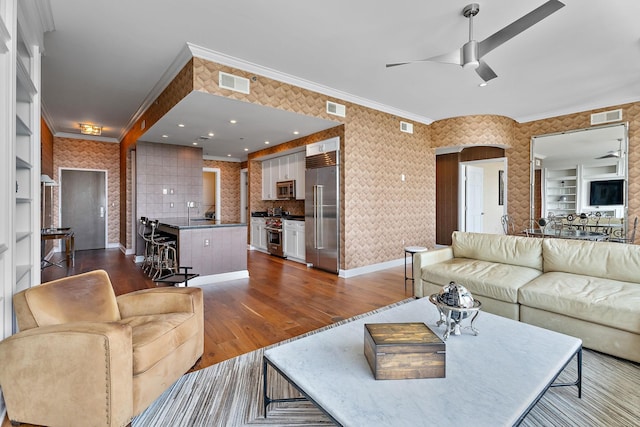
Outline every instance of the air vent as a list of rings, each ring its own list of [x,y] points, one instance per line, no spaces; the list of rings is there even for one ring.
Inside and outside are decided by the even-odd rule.
[[[622,120],[622,109],[613,110],[599,113],[591,114],[591,125],[596,125],[613,122],[620,121]]]
[[[413,134],[413,124],[407,122],[401,121],[400,124],[400,130],[403,132]]]
[[[219,86],[222,88],[231,90],[247,94],[249,94],[250,90],[249,86],[250,84],[249,79],[222,72],[219,72]]]
[[[326,105],[326,109],[327,113],[338,116],[342,117],[346,117],[346,106],[329,101],[327,101]]]

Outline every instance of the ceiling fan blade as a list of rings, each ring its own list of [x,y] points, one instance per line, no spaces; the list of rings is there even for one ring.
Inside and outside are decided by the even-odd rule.
[[[386,68],[394,67],[404,65],[411,63],[411,61],[409,62],[396,63],[386,64]]]
[[[479,65],[476,69],[477,74],[486,82],[487,82],[497,77],[497,75],[484,61],[480,60]]]
[[[478,57],[481,58],[486,54],[527,29],[541,21],[566,5],[558,0],[549,0],[538,8],[527,14],[488,37],[484,40],[478,43]]]
[[[409,61],[400,63],[396,63],[386,64],[387,68],[413,63],[422,62],[431,62],[448,63],[458,65],[462,65],[462,57],[461,50],[459,49],[455,51],[445,54],[432,57],[425,59]]]

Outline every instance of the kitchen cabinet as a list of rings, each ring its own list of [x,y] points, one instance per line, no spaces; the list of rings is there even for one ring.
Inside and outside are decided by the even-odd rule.
[[[262,200],[272,200],[276,199],[276,192],[275,185],[277,174],[277,163],[274,163],[274,159],[271,159],[262,161]]]
[[[305,222],[303,221],[285,220],[283,226],[284,254],[288,259],[304,263],[306,258],[305,251],[306,251],[305,244]]]
[[[277,158],[278,162],[278,176],[276,181],[286,181],[291,180],[295,178],[290,170],[290,158],[293,156],[285,156]]]
[[[306,154],[303,150],[302,152],[295,153],[292,157],[293,163],[290,163],[290,169],[295,170],[296,189],[296,200],[305,200],[305,184],[306,158]]]
[[[261,218],[253,217],[251,220],[251,246],[257,249],[265,251],[267,250],[266,234],[265,225],[265,219]]]
[[[262,200],[277,200],[276,187],[276,182],[294,180],[296,183],[296,200],[304,200],[305,196],[304,184],[305,180],[305,151],[299,152],[262,161]]]

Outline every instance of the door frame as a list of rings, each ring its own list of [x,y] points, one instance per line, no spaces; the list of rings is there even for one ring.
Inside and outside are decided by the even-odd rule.
[[[240,170],[240,223],[248,223],[248,193],[249,195],[248,186],[248,168],[244,168]]]
[[[221,202],[220,194],[221,180],[221,172],[220,168],[203,167],[203,173],[207,172],[208,173],[215,173],[216,175],[215,192],[216,190],[215,201],[215,220],[220,220]]]
[[[500,157],[498,158],[493,158],[478,160],[464,162],[460,162],[459,166],[458,201],[459,210],[458,211],[458,225],[459,230],[464,231],[466,230],[466,185],[465,181],[467,165],[476,166],[479,164],[496,163],[502,163],[504,172],[504,194],[503,215],[507,214],[508,210],[508,162],[507,157]]]
[[[58,167],[58,177],[59,187],[57,203],[57,222],[58,226],[62,223],[61,219],[61,202],[64,189],[63,188],[62,172],[66,170],[84,171],[93,172],[100,172],[104,173],[105,211],[105,248],[111,248],[108,237],[109,233],[109,218],[110,212],[109,205],[108,178],[109,180],[108,170],[104,169],[76,168],[70,167]],[[54,241],[54,249],[57,253],[61,251],[61,243],[58,241]]]

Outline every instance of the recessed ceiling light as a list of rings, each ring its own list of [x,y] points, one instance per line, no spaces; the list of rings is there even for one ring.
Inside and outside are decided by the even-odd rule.
[[[181,123],[177,125],[178,127],[183,128],[185,127],[185,125]]]
[[[293,133],[294,135],[298,135],[299,133],[299,131],[294,131]]]
[[[249,150],[248,148],[244,148],[245,153],[246,151],[250,151]]]
[[[229,157],[231,157],[231,154],[226,155]]]
[[[265,141],[264,143],[268,145],[269,143],[269,141]]]
[[[168,135],[164,134],[163,133],[162,138],[168,138]]]
[[[214,135],[214,133],[213,132],[209,132],[208,135],[208,136],[213,137]]]
[[[196,146],[199,144],[196,142],[191,143]]]
[[[237,122],[237,120],[233,119],[231,120],[230,121],[231,124],[236,124]]]
[[[479,84],[479,87],[485,87],[489,84],[487,82],[483,82]]]

